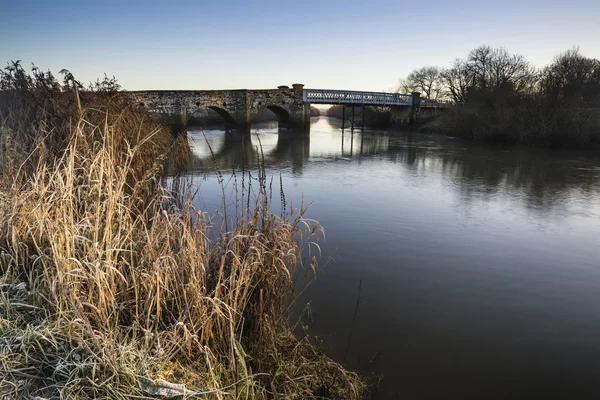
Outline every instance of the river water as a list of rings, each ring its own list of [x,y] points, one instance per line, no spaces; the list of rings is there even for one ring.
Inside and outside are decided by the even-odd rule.
[[[307,321],[308,334],[319,339],[330,356],[374,381],[381,377],[374,399],[516,399],[549,398],[581,399],[600,398],[600,157],[588,152],[491,146],[423,133],[398,133],[369,130],[342,133],[338,121],[322,117],[312,119],[310,136],[280,133],[272,126],[258,126],[249,145],[242,146],[240,139],[217,130],[204,131],[220,168],[225,172],[244,158],[254,160],[259,137],[268,171],[278,182],[280,173],[288,202],[314,202],[307,215],[324,225],[327,240],[322,245],[324,256],[334,259],[301,298],[311,304],[312,319]],[[195,204],[204,211],[214,211],[221,206],[221,191],[216,184],[213,159],[202,133],[190,129],[193,152],[189,174],[201,185]]]

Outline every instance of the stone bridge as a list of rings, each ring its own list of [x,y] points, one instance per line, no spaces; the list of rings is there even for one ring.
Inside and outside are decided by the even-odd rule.
[[[277,118],[280,130],[307,130],[310,124],[310,104],[305,102],[303,98],[303,85],[296,84],[293,88],[284,87],[277,89],[255,90],[246,89],[234,90],[207,90],[173,91],[165,90],[129,92],[135,96],[136,101],[172,128],[175,133],[184,130],[188,124],[197,123],[206,113],[209,108],[219,114],[225,122],[227,129],[233,129],[243,132],[250,132],[250,121],[253,115],[264,109],[270,109]]]
[[[425,116],[430,112],[436,113],[438,109],[447,108],[448,104],[422,99],[417,92],[410,94],[310,89],[304,89],[302,84],[294,84],[292,88],[281,86],[277,89],[252,90],[248,89],[231,90],[145,91],[131,92],[139,104],[146,108],[172,129],[174,133],[183,132],[189,124],[199,124],[208,111],[212,110],[219,114],[225,122],[227,131],[234,129],[241,132],[249,132],[251,118],[263,109],[270,109],[277,118],[280,131],[293,130],[308,131],[310,124],[310,104],[338,104],[343,106],[344,112],[346,107],[352,107],[352,129],[354,129],[354,107],[359,106],[364,110],[364,106],[379,106],[390,107],[394,121],[412,123],[416,122],[421,115]]]

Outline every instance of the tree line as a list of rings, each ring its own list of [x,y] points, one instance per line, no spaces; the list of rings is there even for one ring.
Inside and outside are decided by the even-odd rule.
[[[398,91],[408,93],[416,91],[422,93],[422,97],[435,100],[449,100],[457,102],[464,102],[483,96],[530,95],[537,94],[559,101],[567,99],[576,100],[598,101],[600,97],[600,60],[583,56],[576,47],[557,56],[551,64],[541,69],[535,68],[523,55],[510,53],[506,49],[487,46],[480,46],[469,53],[466,59],[455,59],[449,68],[427,66],[416,69],[400,80]]]
[[[466,59],[457,59],[447,68],[427,66],[414,70],[399,82],[398,92],[420,92],[424,98],[435,100],[447,100],[463,104],[445,116],[444,129],[455,135],[555,147],[579,147],[593,144],[600,145],[600,60],[581,55],[578,48],[570,49],[556,56],[551,64],[542,68],[535,68],[523,55],[511,53],[503,48],[480,46],[469,53]]]

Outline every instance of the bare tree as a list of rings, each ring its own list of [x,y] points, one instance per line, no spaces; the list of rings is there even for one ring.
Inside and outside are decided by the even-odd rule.
[[[455,102],[465,102],[468,90],[474,85],[474,73],[466,61],[457,58],[454,62],[452,67],[442,70],[440,74],[442,85],[446,92],[445,95]]]
[[[414,70],[403,80],[400,81],[400,89],[408,93],[415,91],[418,91],[422,93],[424,98],[431,99],[437,99],[442,91],[442,84],[439,67],[429,66]]]
[[[540,85],[541,92],[548,98],[552,100],[557,101],[568,99],[591,100],[600,100],[600,60],[589,58],[582,56],[576,47],[556,57],[553,63],[543,70]]]
[[[406,78],[399,80],[399,84],[397,89],[395,89],[396,94],[397,93],[404,93],[409,94],[413,92],[417,91],[420,89],[414,84],[415,83],[410,81]]]
[[[493,94],[499,94],[500,92],[511,93],[523,93],[531,89],[535,81],[535,71],[531,65],[527,62],[524,56],[517,54],[510,54],[505,48],[492,48],[489,46],[482,46],[471,51],[468,58],[468,67],[471,71],[473,75],[473,87],[486,95]]]
[[[489,75],[493,49],[489,46],[481,46],[473,50],[469,54],[467,64],[467,68],[469,68],[473,76],[473,87],[486,91],[489,84]]]

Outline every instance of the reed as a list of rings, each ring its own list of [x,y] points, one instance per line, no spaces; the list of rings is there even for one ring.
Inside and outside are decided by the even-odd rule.
[[[182,189],[185,185],[167,185],[162,176],[175,153],[182,158],[184,145],[136,109],[110,96],[102,96],[91,108],[81,98],[59,127],[40,122],[43,118],[21,125],[6,113],[0,129],[4,143],[17,143],[26,133],[31,147],[5,146],[0,196],[0,398],[122,399],[139,398],[199,397],[221,399],[309,398],[314,397],[358,399],[366,389],[359,377],[327,357],[305,337],[296,336],[287,311],[298,290],[293,277],[299,274],[310,280],[318,268],[314,257],[302,263],[308,247],[322,236],[321,226],[304,218],[306,208],[278,217],[269,212],[270,194],[264,177],[254,186],[253,205],[238,214],[235,226],[227,231],[215,226],[213,216],[193,208],[191,189]],[[63,142],[49,151],[48,139],[58,134]]]

